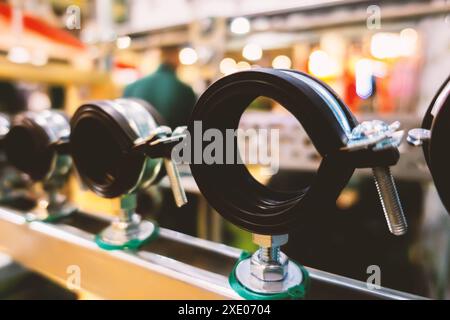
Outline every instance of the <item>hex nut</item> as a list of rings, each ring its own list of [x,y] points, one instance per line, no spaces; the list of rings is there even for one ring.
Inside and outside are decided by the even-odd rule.
[[[288,264],[289,261],[287,256],[281,252],[279,253],[279,257],[278,261],[263,262],[260,258],[259,254],[259,250],[253,254],[251,258],[250,265],[251,274],[257,278],[263,281],[281,281],[287,276]]]
[[[252,234],[253,242],[257,245],[261,247],[267,248],[270,247],[279,247],[287,243],[288,241],[288,234],[278,235],[268,235]]]

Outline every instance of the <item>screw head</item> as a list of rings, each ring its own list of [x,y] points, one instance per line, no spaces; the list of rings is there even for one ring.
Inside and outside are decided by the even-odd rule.
[[[380,134],[390,130],[390,128],[388,124],[383,121],[379,120],[373,120],[369,121],[364,121],[357,126],[352,130],[352,138],[355,139],[361,139],[373,137]]]
[[[400,127],[400,122],[396,121],[389,125],[381,120],[373,120],[369,121],[365,121],[361,123],[353,129],[351,134],[349,137],[349,141],[347,145],[344,149],[351,150],[356,150],[370,147],[375,150],[379,150],[391,147],[398,147],[401,143],[404,132],[398,130]]]

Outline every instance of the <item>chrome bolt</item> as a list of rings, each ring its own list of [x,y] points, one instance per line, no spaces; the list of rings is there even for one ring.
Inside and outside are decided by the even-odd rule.
[[[374,167],[372,170],[375,183],[387,224],[390,232],[395,235],[402,235],[406,233],[407,229],[407,224],[392,174],[389,167]],[[372,121],[365,121],[353,129],[351,136],[351,140],[350,147],[352,144],[358,147],[358,148],[371,145],[373,149],[382,149],[386,147],[397,146],[400,144],[403,133],[396,130],[400,127],[399,121],[389,125],[377,119]]]
[[[139,232],[139,225],[141,221],[141,216],[135,213],[137,205],[137,197],[135,193],[131,193],[120,196],[120,208],[118,212],[118,217],[112,222],[111,227],[111,231],[116,234],[121,236],[126,235],[131,235]]]
[[[397,191],[394,180],[389,167],[374,167],[372,170],[375,183],[389,230],[393,234],[398,236],[405,234],[407,230],[407,223]]]
[[[178,169],[171,159],[164,159],[164,164],[170,183],[171,188],[177,207],[181,207],[187,203],[187,197],[184,188],[182,187],[179,174]]]
[[[150,142],[149,145],[150,147],[165,143],[174,141],[174,139],[184,138],[187,127],[184,126],[178,127],[172,132],[171,128],[166,126],[161,126],[152,131],[151,135],[144,139],[139,139],[135,141],[135,145],[144,145]],[[187,197],[184,189],[181,183],[180,178],[179,172],[176,164],[173,162],[170,156],[168,158],[164,157],[163,161],[166,172],[169,179],[170,185],[174,198],[177,207],[181,207],[187,203]]]
[[[119,221],[124,223],[128,223],[131,222],[137,206],[137,196],[134,192],[130,194],[121,195],[120,202]]]
[[[172,161],[171,157],[167,159],[164,159],[164,163],[167,174],[169,178],[170,183],[175,202],[178,207],[181,207],[187,203],[187,197],[184,189],[181,184],[179,172],[176,164]],[[187,126],[180,126],[175,129],[171,134],[172,137],[183,136],[187,130]]]

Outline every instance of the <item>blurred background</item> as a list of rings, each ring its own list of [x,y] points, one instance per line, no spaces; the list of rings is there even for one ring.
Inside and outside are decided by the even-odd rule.
[[[400,120],[404,130],[420,126],[424,114],[435,93],[450,74],[450,1],[438,0],[420,1],[290,0],[17,0],[0,2],[0,111],[12,115],[24,110],[63,109],[72,114],[84,101],[139,95],[139,90],[131,84],[140,79],[157,78],[168,65],[185,88],[192,88],[193,96],[198,97],[209,85],[222,76],[256,67],[290,68],[309,73],[330,85],[361,121],[367,119]],[[393,170],[410,227],[407,235],[399,238],[389,234],[369,170],[358,170],[339,198],[333,212],[306,212],[292,234],[285,250],[290,257],[308,266],[365,281],[369,265],[380,265],[383,286],[435,298],[450,298],[450,219],[438,197],[420,148],[415,149],[403,144],[401,161]],[[280,132],[280,171],[269,177],[265,166],[249,165],[249,170],[260,182],[281,190],[299,189],[312,179],[321,160],[298,122],[280,104],[260,97],[252,103],[241,119],[241,128],[278,128]],[[139,212],[157,220],[162,226],[192,235],[246,249],[253,250],[250,235],[226,222],[209,206],[198,190],[187,166],[182,177],[190,202],[185,208],[176,209],[166,181],[139,194]],[[20,267],[4,255],[0,262],[0,298],[77,298],[45,278]],[[110,214],[118,202],[101,199],[83,188],[74,176],[66,193],[86,212]],[[163,110],[162,114],[169,119],[176,118],[177,110]]]

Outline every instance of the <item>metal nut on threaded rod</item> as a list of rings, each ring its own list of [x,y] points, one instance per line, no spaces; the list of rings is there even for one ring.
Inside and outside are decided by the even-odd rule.
[[[347,148],[348,150],[370,148],[374,150],[381,150],[386,148],[399,147],[403,136],[403,131],[398,131],[400,124],[398,121],[388,125],[384,122],[379,120],[374,120],[370,121],[364,121],[353,129],[351,135]],[[394,180],[389,167],[374,167],[372,170],[377,190],[388,227],[391,233],[395,235],[402,235],[406,233],[407,229],[407,224],[399,197],[397,191]]]
[[[261,280],[270,282],[273,281],[280,281],[284,280],[287,275],[287,268],[289,260],[286,255],[281,252],[277,253],[277,261],[264,261],[261,255],[262,248],[252,255],[250,262],[251,274]]]
[[[260,247],[251,257],[250,266],[252,275],[261,280],[270,282],[273,281],[282,281],[287,275],[287,269],[289,260],[285,254],[280,251],[280,247],[288,242],[288,235],[263,235],[253,234],[253,242]]]
[[[252,234],[252,239],[254,243],[260,247],[264,248],[275,247],[279,247],[287,243],[288,241],[288,236],[287,234],[279,235],[268,235]]]

